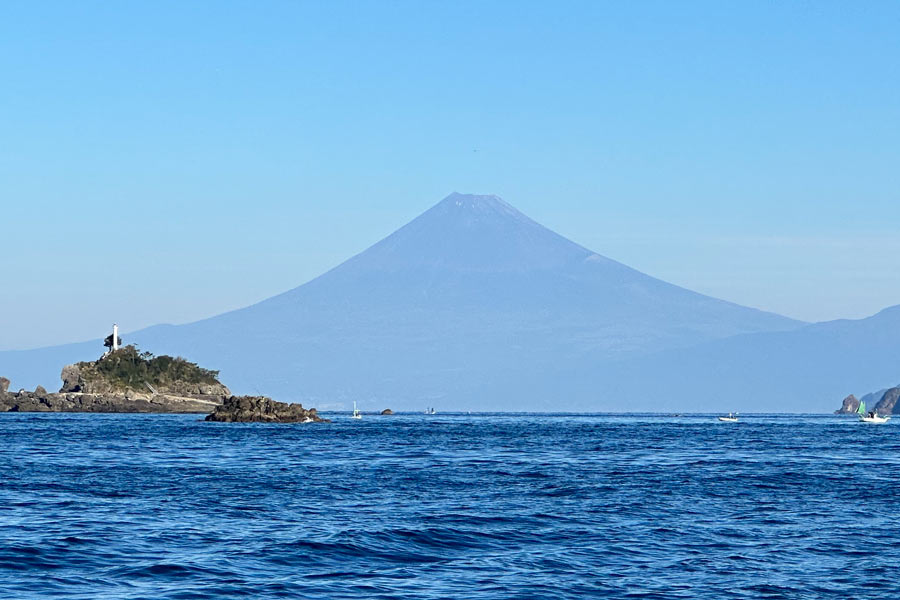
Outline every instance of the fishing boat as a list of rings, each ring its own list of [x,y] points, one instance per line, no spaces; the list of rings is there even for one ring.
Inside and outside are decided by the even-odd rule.
[[[857,412],[860,422],[879,424],[885,423],[891,418],[888,416],[879,416],[874,410],[867,412],[865,402],[860,402]]]
[[[353,419],[361,419],[362,417],[361,412],[358,410],[357,405],[355,400],[354,402],[354,406],[352,416]]]
[[[738,422],[738,420],[737,413],[730,413],[726,416],[719,416],[718,419],[721,422]]]

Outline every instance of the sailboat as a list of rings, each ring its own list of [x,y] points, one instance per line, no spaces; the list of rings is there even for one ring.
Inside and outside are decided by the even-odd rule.
[[[362,417],[361,412],[358,410],[357,405],[355,400],[354,402],[354,406],[352,416],[351,418],[357,419],[361,419]]]
[[[728,413],[728,415],[726,416],[720,416],[719,415],[718,420],[722,422],[738,422],[737,413]]]
[[[875,413],[875,411],[867,412],[865,402],[861,401],[857,410],[860,422],[880,424],[886,423],[891,418],[888,416],[880,416]]]

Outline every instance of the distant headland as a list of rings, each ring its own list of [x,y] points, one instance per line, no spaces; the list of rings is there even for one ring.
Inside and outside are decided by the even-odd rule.
[[[98,413],[188,413],[209,414],[208,420],[230,422],[322,422],[315,409],[305,409],[299,404],[280,403],[265,397],[233,396],[228,388],[218,380],[218,371],[206,369],[183,358],[142,352],[134,345],[120,346],[121,340],[115,325],[113,333],[103,342],[108,349],[98,360],[66,365],[61,371],[62,386],[58,392],[49,392],[40,385],[31,392],[23,389],[15,392],[9,390],[10,380],[0,376],[0,412],[75,412]]]
[[[893,415],[895,410],[900,410],[897,405],[900,400],[900,386],[884,389],[867,394],[858,399],[855,395],[851,394],[842,400],[842,406],[834,412],[837,414],[855,414],[861,403],[871,407],[874,403],[873,411],[877,414],[882,415]]]

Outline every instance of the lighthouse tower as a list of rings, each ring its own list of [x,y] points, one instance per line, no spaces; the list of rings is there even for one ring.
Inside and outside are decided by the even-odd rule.
[[[112,342],[112,350],[113,352],[117,351],[119,347],[118,344],[119,337],[118,336],[118,325],[114,323],[113,327]]]

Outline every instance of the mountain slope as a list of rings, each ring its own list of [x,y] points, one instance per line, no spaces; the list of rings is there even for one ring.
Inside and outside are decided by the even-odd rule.
[[[498,391],[486,397],[485,390],[528,379],[536,373],[564,372],[573,364],[600,364],[745,333],[793,329],[803,324],[790,319],[711,298],[668,284],[583,248],[536,223],[497,197],[453,194],[371,248],[306,284],[247,308],[188,325],[155,327],[131,335],[128,339],[155,353],[180,354],[220,370],[224,381],[239,393],[265,392],[281,399],[295,399],[327,406],[352,400],[390,402],[393,407],[419,408],[428,398],[431,404],[488,409],[499,406]],[[60,361],[44,365],[43,351],[57,355],[84,351],[84,346],[69,349],[0,354],[0,371],[14,378],[39,374],[45,385]],[[518,391],[515,406],[522,410],[554,409],[571,401],[530,393],[527,389]],[[584,381],[589,371],[575,378]]]
[[[892,386],[900,374],[900,306],[894,306],[865,319],[834,321],[814,324],[790,331],[749,334],[703,343],[691,348],[605,363],[591,370],[590,363],[581,363],[559,377],[588,368],[592,375],[582,382],[608,396],[629,395],[634,410],[781,412],[830,412],[848,393]]]

